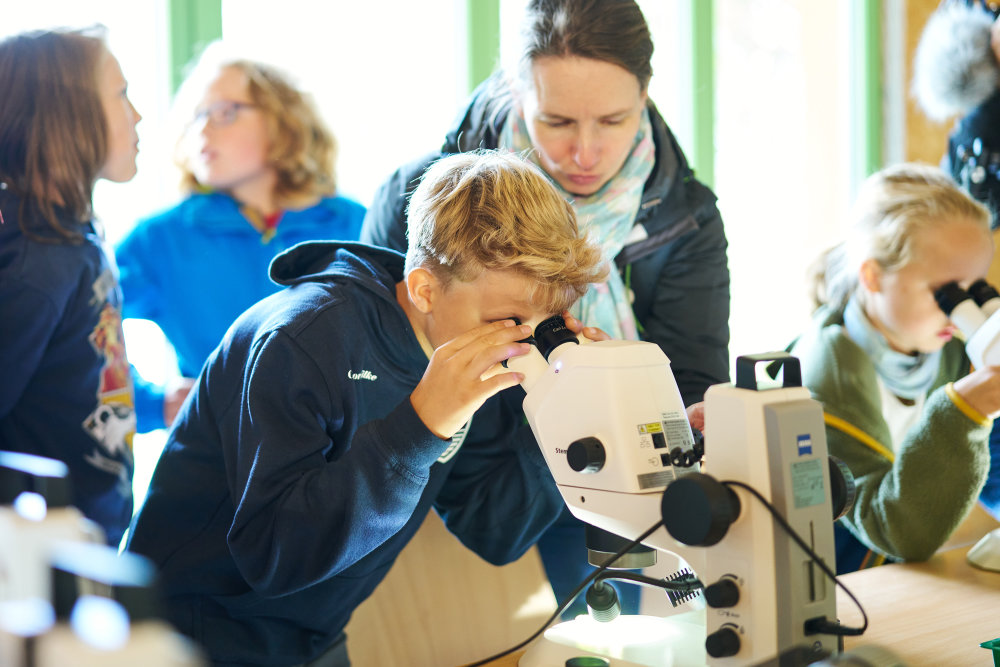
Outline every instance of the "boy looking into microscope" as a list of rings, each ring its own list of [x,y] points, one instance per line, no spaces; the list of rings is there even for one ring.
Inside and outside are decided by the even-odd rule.
[[[127,548],[150,557],[159,566],[172,622],[206,648],[214,664],[349,665],[343,629],[354,609],[371,593],[433,507],[464,544],[492,563],[517,559],[560,512],[564,505],[528,427],[499,400],[487,400],[523,379],[499,364],[530,349],[523,341],[541,319],[564,310],[607,271],[598,248],[580,234],[573,211],[538,169],[512,154],[481,152],[447,157],[430,166],[408,204],[409,237],[406,258],[396,252],[355,243],[319,242],[299,245],[273,260],[271,277],[288,288],[256,304],[238,319],[206,364],[171,433],[130,536]],[[603,337],[600,331],[585,329],[588,338]],[[568,326],[580,332],[580,324],[568,317]]]

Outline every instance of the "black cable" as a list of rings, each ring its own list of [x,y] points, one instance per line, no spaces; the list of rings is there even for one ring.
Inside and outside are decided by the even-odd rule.
[[[727,486],[739,487],[749,492],[763,504],[775,520],[805,553],[811,557],[825,574],[850,597],[861,613],[863,618],[863,625],[859,628],[853,628],[823,619],[812,619],[806,622],[807,631],[833,635],[856,636],[863,634],[868,628],[868,618],[864,609],[858,600],[848,588],[840,582],[836,575],[817,554],[813,551],[780,514],[757,490],[742,482],[730,480],[720,482]]]
[[[608,570],[601,573],[593,583],[590,590],[607,580],[617,581],[656,588],[663,590],[672,606],[677,607],[696,598],[705,588],[704,584],[688,569],[684,568],[666,578],[654,578],[635,572],[615,570]],[[603,620],[592,614],[590,615],[597,620]],[[588,597],[588,608],[590,607]]]
[[[536,632],[518,644],[492,656],[464,666],[466,667],[479,667],[516,651],[522,648],[540,636],[579,595],[584,589],[608,569],[608,566],[614,562],[649,536],[663,525],[662,519],[655,524],[630,543],[626,545],[610,557],[592,573],[586,577],[570,595],[559,605],[557,609]]]
[[[610,580],[628,581],[652,587],[660,588],[665,590],[688,593],[700,590],[704,587],[703,583],[693,575],[687,575],[679,579],[671,580],[651,577],[637,573],[626,571],[613,571],[605,570],[599,572],[596,581]]]

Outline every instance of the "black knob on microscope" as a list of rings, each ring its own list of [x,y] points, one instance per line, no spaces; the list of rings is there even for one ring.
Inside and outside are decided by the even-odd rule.
[[[673,466],[679,467],[683,467],[684,461],[684,450],[679,447],[673,447],[670,452],[671,462]]]
[[[567,460],[572,470],[585,474],[596,473],[602,469],[606,461],[606,451],[600,440],[594,437],[585,437],[572,442],[567,449]]]
[[[736,582],[730,578],[723,578],[705,588],[703,593],[707,604],[713,608],[722,608],[733,607],[739,602],[740,596],[740,591]]]
[[[828,456],[828,464],[831,483],[831,502],[834,522],[846,514],[852,509],[856,499],[857,492],[855,479],[848,466],[841,460],[833,456]]]
[[[705,643],[706,650],[709,655],[714,658],[730,657],[736,655],[740,649],[740,641],[739,636],[736,631],[728,627],[723,627],[707,636]]]
[[[709,475],[693,472],[682,476],[668,485],[661,499],[661,513],[664,525],[673,538],[684,544],[692,546],[711,546],[720,541],[740,513],[740,502],[738,496],[730,489]]]

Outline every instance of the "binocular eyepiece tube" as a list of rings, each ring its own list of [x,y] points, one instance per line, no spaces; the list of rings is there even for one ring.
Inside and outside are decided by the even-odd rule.
[[[973,283],[968,290],[962,289],[956,282],[949,283],[935,290],[934,295],[937,304],[960,330],[965,337],[965,345],[968,356],[976,368],[982,368],[986,366],[1000,365],[1000,316],[995,316],[1000,307],[1000,294],[984,280],[980,279]]]
[[[554,315],[544,320],[536,326],[532,341],[544,358],[548,361],[552,353],[556,348],[565,343],[579,344],[579,340],[575,334],[567,328],[562,315]]]
[[[981,278],[969,286],[968,290],[963,289],[955,282],[949,283],[935,290],[934,295],[937,304],[962,332],[968,339],[995,312],[1000,308],[1000,293]]]
[[[554,351],[565,343],[579,344],[579,340],[573,332],[567,328],[562,315],[554,315],[539,323],[535,328],[533,335],[521,341],[531,344],[532,348],[527,354],[505,360],[502,365],[510,370],[521,372],[525,376],[521,384],[525,391],[529,390],[546,369],[549,363],[555,360],[552,356]]]

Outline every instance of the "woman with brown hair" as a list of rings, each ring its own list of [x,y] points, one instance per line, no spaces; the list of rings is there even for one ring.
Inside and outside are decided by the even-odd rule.
[[[98,178],[124,183],[135,175],[138,144],[136,126],[141,118],[129,101],[119,63],[106,47],[102,28],[79,31],[41,31],[15,35],[0,42],[0,173],[0,370],[0,449],[25,452],[61,460],[68,465],[73,484],[75,506],[104,528],[109,544],[117,545],[132,515],[132,438],[135,428],[133,392],[122,338],[120,290],[103,248],[104,236],[94,220],[92,193]]]

